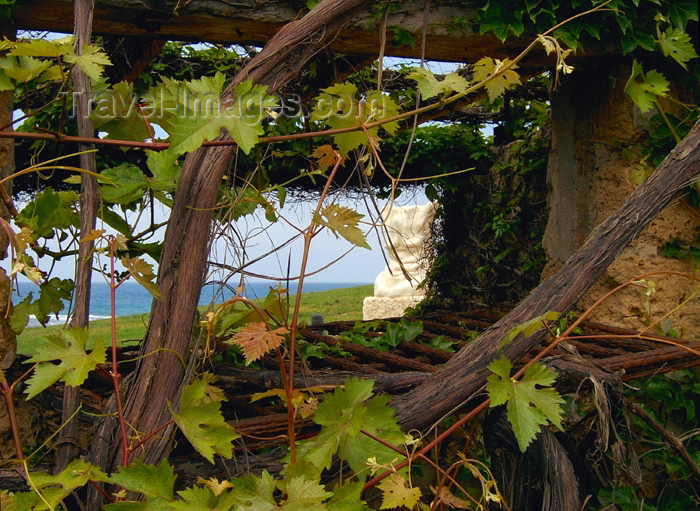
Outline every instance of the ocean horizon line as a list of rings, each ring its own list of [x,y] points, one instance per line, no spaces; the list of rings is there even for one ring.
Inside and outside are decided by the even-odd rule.
[[[131,316],[150,313],[153,297],[147,290],[135,281],[118,287],[116,291],[116,301],[117,317]],[[103,281],[99,281],[91,288],[90,321],[111,318],[111,296],[109,284]],[[211,303],[220,303],[229,299],[234,296],[236,289],[232,286],[222,287],[214,283],[204,285],[197,305],[207,305]],[[305,282],[302,293],[325,291],[373,284],[360,282]],[[276,283],[251,279],[246,284],[244,292],[245,296],[252,299],[263,298],[268,294],[270,288],[274,288]],[[69,304],[65,302],[64,309],[59,312],[58,318],[52,316],[49,323],[51,325],[66,323]],[[295,294],[298,287],[296,282],[290,282],[288,288],[289,294]],[[40,326],[39,322],[31,316],[28,327]],[[36,292],[33,298],[38,298]]]

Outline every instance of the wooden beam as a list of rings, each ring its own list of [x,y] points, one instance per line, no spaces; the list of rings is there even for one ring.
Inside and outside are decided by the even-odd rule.
[[[95,5],[93,28],[94,35],[140,36],[155,39],[234,44],[264,45],[284,24],[303,15],[289,0],[238,0],[234,3],[220,0],[165,1],[145,0],[104,0]],[[496,58],[511,57],[524,47],[524,40],[512,40],[502,43],[493,35],[479,35],[467,25],[456,21],[474,18],[477,1],[460,2],[452,0],[439,2],[431,6],[428,27],[426,59],[469,63],[486,55]],[[420,45],[423,22],[424,0],[407,0],[400,3],[400,9],[390,14],[387,20],[388,33],[386,55],[416,58],[420,56]],[[13,18],[18,29],[42,30],[71,33],[73,1],[68,0],[25,0],[13,10]],[[378,51],[381,17],[369,9],[359,15],[327,45],[338,53],[376,56]],[[414,35],[415,45],[391,45],[391,26],[398,26]],[[545,57],[544,52],[535,52],[530,59],[531,63],[552,65],[552,59]]]

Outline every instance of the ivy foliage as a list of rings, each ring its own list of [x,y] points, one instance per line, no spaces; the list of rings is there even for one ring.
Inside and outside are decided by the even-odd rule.
[[[655,15],[660,14],[675,27],[668,34],[667,39],[673,38],[676,30],[683,31],[690,20],[698,21],[698,4],[692,0],[613,0],[606,2],[595,0],[576,0],[572,1],[552,0],[516,0],[512,2],[504,2],[500,0],[488,0],[480,10],[475,21],[481,34],[492,32],[503,41],[510,35],[518,37],[528,34],[541,33],[555,25],[560,21],[605,3],[604,9],[592,15],[580,17],[571,21],[554,32],[555,37],[572,49],[577,50],[611,41],[618,41],[625,55],[638,49],[654,51],[657,44],[653,36],[655,32]]]

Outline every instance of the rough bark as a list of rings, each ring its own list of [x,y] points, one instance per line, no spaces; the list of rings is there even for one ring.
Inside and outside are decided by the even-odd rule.
[[[687,136],[668,156],[645,183],[639,187],[617,211],[594,230],[580,249],[575,252],[558,272],[539,286],[513,310],[463,349],[444,366],[416,389],[396,399],[393,405],[400,422],[405,429],[420,428],[435,421],[472,398],[484,385],[489,372],[488,366],[495,358],[504,355],[513,360],[517,360],[534,347],[545,331],[541,331],[527,338],[519,336],[499,351],[498,345],[511,329],[550,310],[564,312],[571,308],[629,242],[665,208],[679,192],[700,175],[700,124],[698,122]]]
[[[11,282],[4,269],[0,268],[0,368],[5,369],[11,365],[15,357],[16,351],[16,337],[9,324],[9,314],[11,310]],[[14,173],[14,139],[1,139],[0,144],[0,178],[4,178]],[[12,130],[13,98],[13,91],[0,91],[0,126],[8,126],[5,130]],[[10,239],[4,229],[0,229],[0,260],[6,258]],[[15,34],[14,27],[4,26],[0,28],[0,35],[14,40]],[[10,214],[4,200],[0,202],[0,217],[4,220],[9,222]],[[11,198],[12,184],[9,182],[4,185],[4,198]]]
[[[78,426],[77,420],[72,420],[79,406],[79,391],[77,387],[66,385],[64,389],[62,415],[63,428],[57,442],[58,447],[54,472],[59,473],[80,453],[77,442]],[[94,241],[86,241],[79,244],[79,252],[75,276],[74,310],[70,327],[79,328],[88,328],[91,287],[92,267]],[[90,98],[91,84],[90,79],[78,65],[73,70],[74,89],[77,94],[76,105],[78,136],[94,137],[93,125],[90,116]],[[96,217],[100,199],[96,177],[86,174],[81,174],[81,190],[80,209],[81,215],[80,238],[86,237],[96,227]],[[76,54],[82,54],[82,45],[90,43],[94,4],[93,0],[76,0],[74,4],[74,29]],[[81,168],[95,173],[97,167],[95,153],[86,151],[94,150],[94,145],[80,144],[79,149],[82,153],[79,158]]]
[[[164,298],[154,301],[148,333],[142,345],[143,355],[162,347],[160,352],[145,357],[140,361],[130,385],[126,390],[127,401],[125,407],[126,419],[133,429],[145,434],[156,429],[170,420],[171,414],[168,405],[176,403],[187,374],[181,360],[189,360],[191,331],[206,267],[210,227],[219,184],[236,151],[230,146],[201,149],[188,155],[184,164],[165,238],[159,269],[158,284]],[[270,91],[276,90],[297,74],[312,55],[328,42],[345,22],[372,2],[365,0],[333,0],[324,2],[304,17],[285,26],[268,44],[236,77],[224,93],[222,100],[229,98],[234,86],[249,78],[256,83],[268,85]],[[168,451],[171,428],[147,442],[134,456],[148,463],[157,463]],[[93,447],[93,454],[103,448],[110,431],[101,431]]]
[[[184,41],[205,41],[214,43],[264,45],[287,23],[297,19],[304,2],[275,0],[241,0],[230,2],[225,0],[159,1],[137,0],[110,0],[99,2],[95,9],[94,34],[144,37]],[[431,3],[429,29],[426,39],[426,59],[451,61],[473,61],[487,55],[497,58],[511,57],[524,47],[523,41],[511,38],[503,44],[492,34],[480,35],[468,27],[457,26],[454,19],[472,19],[481,3],[452,0]],[[341,31],[335,30],[333,37],[327,40],[332,50],[345,54],[376,56],[380,38],[378,28],[381,18],[369,10],[364,13],[358,12]],[[27,0],[16,7],[13,12],[18,28],[70,32],[72,2],[68,0]],[[392,10],[387,21],[388,26],[399,26],[412,33],[418,42],[422,28],[424,0],[404,0],[396,11]],[[394,45],[389,33],[386,55],[420,58],[420,45]],[[540,61],[552,62],[542,51],[532,57]]]

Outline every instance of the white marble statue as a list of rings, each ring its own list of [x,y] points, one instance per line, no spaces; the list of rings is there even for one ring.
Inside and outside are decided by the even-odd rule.
[[[387,251],[390,257],[388,267],[376,277],[374,285],[374,297],[408,297],[421,295],[422,291],[416,288],[426,277],[425,245],[426,240],[430,235],[430,227],[436,211],[437,205],[432,202],[421,206],[408,206],[400,207],[389,204],[382,213],[385,228],[384,232]]]

